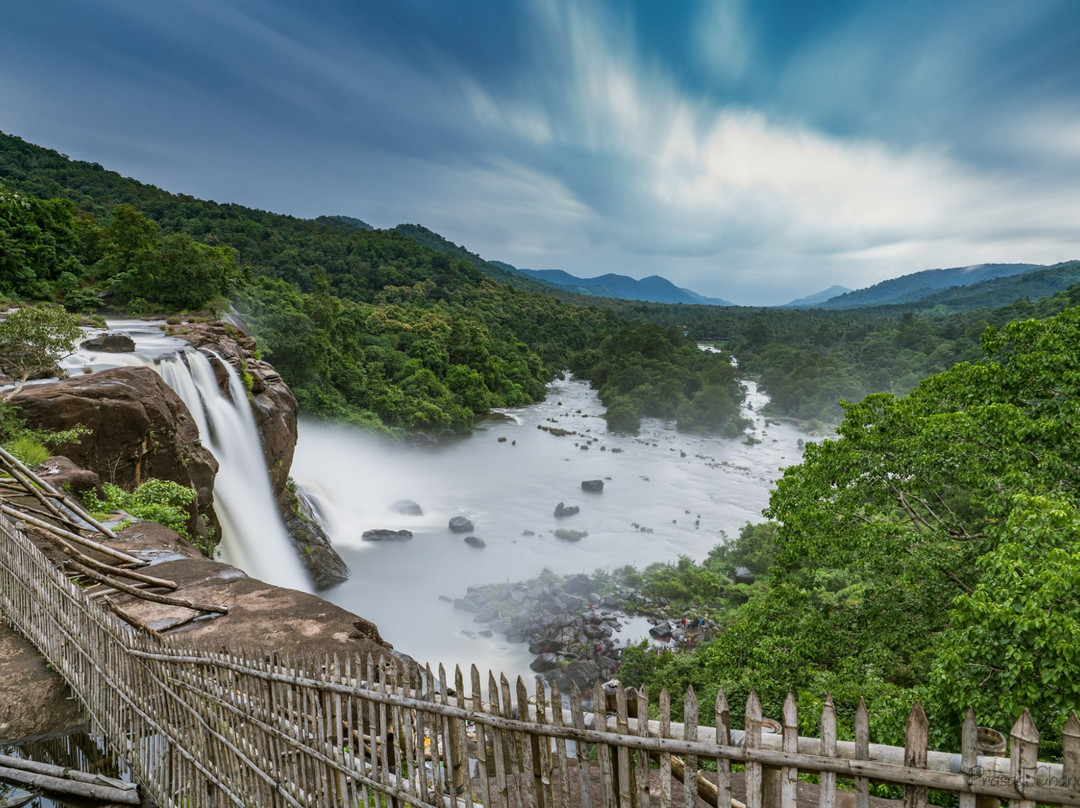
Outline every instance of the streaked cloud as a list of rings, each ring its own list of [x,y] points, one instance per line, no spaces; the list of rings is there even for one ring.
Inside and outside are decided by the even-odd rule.
[[[164,4],[111,0],[94,14],[73,0],[0,6],[0,128],[174,190],[307,216],[344,212],[383,226],[417,221],[490,258],[581,273],[664,274],[680,285],[742,302],[776,303],[838,283],[853,287],[927,267],[1014,260],[1046,262],[1079,256],[1080,172],[1080,8],[1064,0],[1032,0],[1026,4],[845,2],[799,5],[722,0],[680,4],[659,30],[652,7],[606,0],[484,0],[456,9],[409,0],[389,5],[318,0],[312,3],[187,0]]]

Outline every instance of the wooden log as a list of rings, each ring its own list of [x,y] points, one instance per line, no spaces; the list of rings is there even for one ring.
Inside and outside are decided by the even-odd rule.
[[[49,764],[23,758],[0,754],[0,765],[8,767],[75,781],[100,785],[115,789],[135,791],[139,787],[134,783],[108,777],[100,774],[80,771],[81,770]]]
[[[99,522],[78,503],[65,493],[53,486],[30,470],[15,457],[0,446],[0,460],[4,461],[12,468],[16,469],[35,483],[43,490],[53,495],[78,516],[104,535],[110,538],[116,539],[115,534],[108,528]]]
[[[230,611],[228,606],[196,603],[188,599],[156,594],[124,584],[108,576],[104,575],[77,561],[71,560],[66,564],[78,570],[84,575],[107,585],[117,590],[141,599],[148,600],[166,605],[178,606],[198,611],[222,614],[226,614]]]
[[[909,713],[907,720],[905,738],[905,766],[914,769],[925,769],[927,760],[928,722],[920,703],[917,700]],[[927,802],[927,787],[923,785],[907,785],[905,789],[904,808],[926,808]]]
[[[139,566],[146,566],[147,562],[98,542],[85,538],[74,532],[63,529],[48,522],[28,515],[8,505],[0,505],[0,511],[6,515],[25,522],[59,537],[97,551],[124,562]]]
[[[103,601],[107,608],[123,620],[139,630],[144,632],[148,635],[160,640],[162,638],[161,634],[139,618],[121,609],[110,597],[106,596]]]
[[[48,791],[116,803],[137,805],[141,804],[141,798],[136,790],[118,788],[73,780],[0,765],[0,779],[31,786]]]
[[[711,806],[720,806],[718,789],[716,785],[708,780],[701,772],[697,770],[696,777],[690,778],[694,781],[694,788],[698,797],[699,797]],[[679,781],[686,782],[689,770],[685,763],[679,756],[671,755],[671,771],[674,778]],[[745,803],[733,798],[729,798],[732,808],[747,808]]]

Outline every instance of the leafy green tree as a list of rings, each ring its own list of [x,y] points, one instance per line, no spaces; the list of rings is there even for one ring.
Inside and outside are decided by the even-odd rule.
[[[15,386],[2,394],[3,399],[9,399],[22,390],[28,380],[36,376],[53,375],[57,372],[57,362],[74,351],[76,340],[82,335],[78,325],[78,317],[67,312],[60,306],[42,305],[22,308],[9,313],[0,324],[0,366],[16,382]]]

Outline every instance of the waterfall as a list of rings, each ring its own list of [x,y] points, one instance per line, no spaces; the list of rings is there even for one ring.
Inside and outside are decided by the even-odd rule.
[[[202,352],[189,350],[162,358],[156,368],[165,381],[184,401],[197,423],[202,441],[218,461],[219,467],[214,486],[214,507],[222,529],[221,551],[223,559],[258,579],[282,587],[310,591],[308,578],[286,533],[277,510],[246,389],[234,368],[215,354],[228,373],[229,395],[222,394],[210,361]]]

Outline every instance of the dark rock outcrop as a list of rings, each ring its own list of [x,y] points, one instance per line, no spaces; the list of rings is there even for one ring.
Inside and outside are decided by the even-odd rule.
[[[466,517],[458,515],[453,517],[449,520],[448,526],[451,531],[457,533],[467,533],[471,532],[475,529],[473,523]]]
[[[566,506],[564,502],[559,502],[554,511],[554,516],[557,518],[564,518],[576,515],[580,512],[580,506]]]
[[[12,399],[31,428],[60,431],[82,424],[91,432],[77,441],[56,446],[56,453],[70,459],[76,466],[97,471],[103,480],[129,490],[153,477],[176,482],[197,491],[188,528],[195,536],[220,535],[213,505],[213,481],[219,464],[200,442],[198,428],[182,401],[151,368],[133,367],[114,369],[48,384],[28,387]]]
[[[413,532],[406,530],[375,529],[364,531],[361,537],[363,541],[369,542],[392,541],[404,541],[413,539]]]
[[[581,489],[588,492],[595,493],[599,493],[603,491],[604,485],[604,481],[600,479],[581,481]]]
[[[35,469],[36,473],[56,488],[80,495],[89,491],[94,493],[100,499],[104,499],[105,495],[102,487],[100,475],[93,471],[81,468],[66,457],[60,456],[52,456]]]
[[[411,500],[405,499],[395,502],[390,507],[391,511],[405,515],[418,516],[423,516],[423,509],[419,504]]]
[[[735,583],[748,584],[753,584],[757,578],[750,569],[744,566],[738,566],[735,571],[733,578]]]
[[[135,352],[135,341],[129,336],[122,333],[108,332],[83,341],[81,347],[87,350],[94,350],[109,353]]]
[[[288,482],[297,436],[297,402],[293,393],[272,365],[256,357],[256,344],[246,331],[231,323],[186,323],[173,329],[171,335],[185,339],[197,348],[207,348],[232,365],[245,381],[273,492],[286,530],[315,586],[323,589],[347,579],[348,567],[334,549],[316,518],[306,518],[302,507],[298,508],[296,496],[289,490]],[[228,391],[228,374],[218,359],[211,357],[219,385],[223,390]]]
[[[469,535],[464,539],[464,543],[475,548],[480,549],[486,547],[486,542],[482,539],[478,537]]]
[[[326,590],[348,579],[349,568],[333,548],[329,537],[323,528],[317,511],[300,489],[293,491],[287,488],[279,501],[290,506],[283,514],[283,522],[287,533],[301,552],[300,557],[316,590]]]

